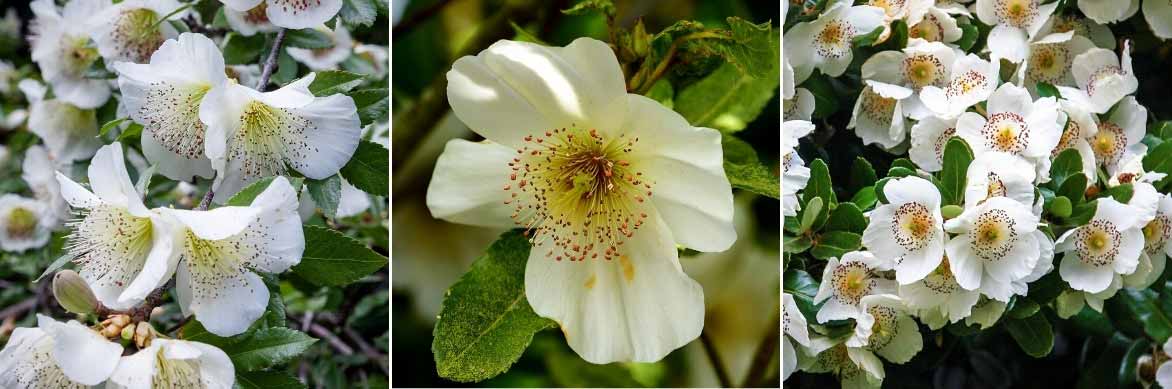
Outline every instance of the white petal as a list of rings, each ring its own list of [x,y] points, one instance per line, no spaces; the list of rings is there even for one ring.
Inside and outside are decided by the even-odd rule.
[[[636,95],[630,95],[628,121],[624,126],[639,138],[640,144],[647,145],[646,152],[637,152],[632,166],[643,173],[651,182],[653,194],[650,198],[672,233],[674,241],[687,247],[706,252],[725,251],[736,239],[736,232],[733,228],[733,201],[732,192],[724,173],[720,133],[712,129],[691,127],[682,117],[651,99]]]
[[[1144,17],[1154,34],[1161,39],[1167,39],[1172,38],[1172,5],[1167,2],[1151,1],[1144,1],[1142,5]],[[1162,384],[1162,386],[1169,387],[1169,385]]]
[[[219,0],[226,6],[231,9],[239,11],[246,11],[251,9],[257,6],[266,0]]]
[[[1062,279],[1068,282],[1071,288],[1091,293],[1096,293],[1105,290],[1111,283],[1112,278],[1115,274],[1111,268],[1106,266],[1096,267],[1085,264],[1076,251],[1068,251],[1066,255],[1061,262],[1059,270]]]
[[[75,321],[60,323],[46,316],[38,314],[39,327],[54,339],[52,354],[53,358],[64,374],[72,380],[85,385],[96,385],[107,379],[114,370],[123,351],[123,347],[116,343],[110,341],[96,332]]]
[[[622,73],[612,50],[600,41],[582,37],[565,48],[551,48],[523,42],[499,41],[477,55],[458,59],[448,73],[448,99],[456,115],[474,131],[493,141],[510,146],[520,146],[524,136],[557,128],[594,128],[609,134],[617,130],[625,110],[626,94]]]
[[[207,274],[200,274],[198,269],[194,275],[190,263],[179,267],[176,273],[177,293],[185,296],[190,303],[186,310],[194,313],[196,319],[210,332],[219,336],[232,336],[242,333],[264,313],[269,301],[269,291],[261,278],[254,273],[247,271],[241,272],[231,271],[214,278]]]
[[[134,279],[118,297],[119,303],[123,305],[132,305],[140,302],[156,289],[163,286],[172,276],[179,261],[178,252],[174,247],[175,242],[180,242],[177,227],[169,218],[159,215],[151,217],[152,227],[152,238],[151,247],[141,269]]]
[[[311,103],[301,108],[290,110],[292,115],[301,119],[291,121],[297,123],[308,122],[300,128],[287,128],[283,138],[286,150],[285,154],[289,164],[308,178],[323,179],[337,173],[351,158],[358,145],[362,130],[353,99],[348,96],[338,94],[316,99]]]
[[[703,292],[698,284],[681,271],[669,230],[657,215],[652,215],[645,226],[625,246],[626,253],[614,261],[590,260],[585,262],[555,261],[545,255],[553,245],[550,239],[532,249],[525,273],[526,294],[536,313],[558,322],[570,346],[584,359],[592,363],[606,363],[618,361],[652,362],[660,360],[668,353],[699,336],[704,320]]]
[[[315,27],[326,22],[337,15],[342,6],[343,0],[322,0],[310,2],[282,2],[267,0],[270,4],[266,9],[268,18],[273,25],[290,29],[302,29]],[[251,2],[246,0],[235,0],[239,7]],[[250,8],[236,9],[243,11]]]
[[[892,363],[901,364],[908,362],[923,348],[923,340],[917,324],[911,317],[906,316],[902,316],[897,319],[897,328],[895,338],[891,340],[889,344],[875,352]]]
[[[509,194],[503,187],[513,182],[508,179],[511,171],[508,165],[516,153],[509,148],[495,143],[485,142],[476,143],[464,140],[457,139],[449,141],[437,161],[435,171],[429,184],[427,195],[427,206],[435,218],[463,224],[490,227],[510,228],[516,225],[511,216],[514,211],[513,206],[504,203],[510,199]]]
[[[56,172],[55,174],[61,189],[61,194],[72,207],[79,208],[84,208],[88,209],[101,203],[101,199],[85,188],[60,172]]]
[[[952,270],[958,284],[962,287],[969,290],[975,290],[981,286],[983,273],[980,259],[973,254],[970,247],[972,243],[970,238],[966,235],[961,235],[949,240],[945,246]]]
[[[135,216],[146,217],[149,213],[129,177],[126,167],[121,144],[116,142],[100,148],[92,160],[89,169],[90,184],[94,193],[105,202],[127,208]]]
[[[1025,58],[1028,51],[1027,44],[1027,33],[1021,29],[1004,24],[998,24],[993,27],[988,36],[988,42],[992,58],[1003,58],[1015,63],[1019,63]]]

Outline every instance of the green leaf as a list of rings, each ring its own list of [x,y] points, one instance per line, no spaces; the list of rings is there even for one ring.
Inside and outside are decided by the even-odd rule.
[[[232,28],[228,23],[224,11],[223,7],[217,7],[216,12],[211,25],[214,28],[229,30]]]
[[[278,85],[284,85],[289,83],[296,79],[299,69],[299,64],[293,57],[289,55],[287,50],[281,50],[277,59],[277,67],[271,76],[270,83],[274,83]]]
[[[861,235],[856,233],[843,231],[832,231],[821,235],[814,244],[810,252],[813,257],[820,259],[827,259],[833,257],[839,257],[848,252],[858,250],[861,246]]]
[[[432,348],[438,374],[442,377],[459,382],[477,382],[493,377],[507,370],[522,354],[536,332],[556,326],[553,321],[537,316],[529,305],[524,290],[525,265],[531,249],[528,239],[518,230],[504,233],[448,291],[435,327]],[[575,332],[569,336],[580,335]]]
[[[1038,303],[1027,297],[1023,296],[1016,296],[1012,302],[1012,306],[1007,309],[1007,314],[1010,318],[1017,319],[1023,319],[1034,315],[1038,313],[1041,307]]]
[[[1057,157],[1053,160],[1050,170],[1050,175],[1053,188],[1060,188],[1068,177],[1075,174],[1081,174],[1083,169],[1081,156],[1076,149],[1070,148],[1059,153]]]
[[[337,70],[316,71],[316,76],[313,81],[309,86],[310,92],[317,96],[326,96],[348,92],[362,83],[365,76],[360,74]]]
[[[67,253],[60,256],[52,262],[44,272],[33,281],[34,284],[39,283],[41,279],[56,272],[71,262],[74,258],[74,256],[68,253]]]
[[[962,30],[962,37],[954,43],[966,52],[970,52],[977,40],[979,33],[977,27],[969,23],[962,24],[958,23],[958,27]]]
[[[888,203],[888,202],[883,191],[885,186],[892,178],[890,177],[886,177],[879,180],[874,187],[874,191],[878,201],[884,204]]]
[[[304,224],[303,229],[305,237],[305,250],[300,263],[292,268],[297,275],[313,283],[324,286],[340,286],[349,284],[373,273],[387,265],[387,258],[373,251],[358,241],[329,228]]]
[[[321,180],[306,179],[306,184],[309,194],[320,210],[329,218],[335,218],[336,212],[341,195],[341,191],[342,185],[340,176],[336,174]]]
[[[863,233],[867,226],[867,221],[859,207],[853,203],[848,202],[840,204],[831,212],[828,220],[824,228],[825,231],[845,231],[859,234]]]
[[[141,134],[143,130],[143,126],[137,123],[131,123],[125,130],[120,133],[116,140],[123,143],[128,143],[132,144],[137,142],[141,138]]]
[[[281,327],[272,327],[268,328],[260,328],[249,334],[244,339],[221,348],[232,361],[237,371],[247,372],[266,369],[283,364],[298,356],[317,340],[299,331]]]
[[[815,159],[809,163],[810,176],[803,194],[803,200],[806,202],[815,197],[821,197],[825,200],[826,204],[832,208],[837,205],[837,199],[833,190],[829,170],[825,162],[821,159]]]
[[[875,171],[869,161],[860,156],[855,159],[852,165],[846,189],[851,192],[855,192],[865,187],[874,185],[878,178]]]
[[[816,314],[814,298],[817,294],[819,287],[819,283],[804,270],[796,269],[786,269],[783,274],[783,292],[792,295],[800,310],[808,317],[814,317]]]
[[[613,18],[616,13],[616,9],[612,0],[583,0],[572,7],[561,11],[563,14],[570,15],[588,15],[592,13],[599,13],[609,17]]]
[[[234,32],[228,32],[222,45],[222,50],[226,64],[230,65],[247,64],[255,63],[265,46],[265,36],[262,34],[256,34],[252,36],[246,36],[240,35]]]
[[[288,373],[280,371],[254,371],[237,374],[235,388],[240,389],[303,389],[307,386]]]
[[[780,77],[778,73],[757,78],[743,74],[730,64],[724,64],[708,75],[680,91],[674,100],[674,109],[695,126],[713,127],[727,133],[743,130],[746,126],[760,115],[763,109],[773,97],[779,84]]]
[[[888,176],[894,178],[900,178],[915,175],[914,170],[903,167],[896,166],[890,168],[888,172]]]
[[[866,47],[875,45],[883,30],[883,26],[880,26],[870,32],[869,33],[857,36],[852,39],[852,44],[856,47]]]
[[[231,197],[225,204],[228,206],[247,206],[251,204],[253,200],[271,184],[275,177],[266,177],[250,184]],[[287,178],[296,193],[300,193],[302,183],[304,179],[298,178]]]
[[[733,187],[770,197],[776,199],[780,199],[780,178],[767,167],[760,163],[755,150],[747,143],[731,135],[724,135],[721,142],[724,160],[723,164],[726,176]]]
[[[347,26],[370,26],[374,24],[378,14],[376,4],[371,0],[343,0],[343,5],[338,15]]]
[[[753,23],[738,17],[730,17],[726,19],[729,29],[725,39],[705,39],[693,41],[692,51],[704,53],[707,49],[722,57],[729,63],[737,67],[742,73],[763,80],[777,80],[779,76],[778,67],[780,42],[769,21],[758,24]]]
[[[876,204],[877,200],[876,191],[874,186],[868,186],[860,190],[851,198],[850,202],[855,204],[862,210],[867,210]]]
[[[1040,315],[1036,314],[1023,319],[1009,318],[1004,321],[1006,328],[1012,337],[1025,353],[1035,358],[1040,358],[1049,354],[1053,348],[1054,344],[1054,335],[1052,327],[1045,315]]]
[[[815,109],[811,116],[815,119],[819,119],[828,117],[834,114],[840,109],[838,96],[833,85],[828,77],[819,72],[814,72],[801,86],[811,92],[815,100]]]
[[[1129,314],[1142,324],[1144,332],[1153,339],[1162,344],[1172,335],[1172,321],[1169,317],[1168,312],[1172,311],[1172,301],[1167,298],[1172,296],[1167,293],[1164,299],[1156,292],[1150,289],[1139,290],[1124,288],[1117,295],[1118,299],[1124,302]]]
[[[674,99],[675,95],[672,83],[665,79],[660,79],[649,89],[645,96],[658,102],[662,105],[670,109],[674,108]]]
[[[799,235],[791,236],[787,235],[783,237],[783,251],[786,253],[801,253],[811,248],[813,243],[809,237],[805,235]]]
[[[1172,178],[1172,142],[1165,142],[1150,150],[1147,155],[1143,158],[1143,166],[1145,171],[1169,174],[1168,176],[1153,185],[1158,189],[1164,190]]]
[[[309,49],[322,49],[334,47],[334,43],[330,36],[323,32],[310,28],[305,29],[287,30],[284,44],[289,47],[293,47]]]
[[[1143,338],[1139,338],[1132,342],[1128,349],[1121,360],[1121,364],[1117,374],[1118,388],[1130,388],[1137,384],[1137,368],[1138,360],[1145,354],[1149,352],[1152,345],[1150,341]]]
[[[110,121],[102,125],[99,131],[99,137],[104,137],[114,128],[115,128],[123,122],[131,119],[127,117],[125,118],[121,118]]]
[[[1044,82],[1038,82],[1036,85],[1037,95],[1038,93],[1039,98],[1050,97],[1054,97],[1059,99],[1062,97],[1060,93],[1054,85]]]
[[[966,142],[958,137],[954,137],[946,143],[943,155],[943,166],[940,174],[941,192],[945,204],[962,204],[966,184],[967,170],[973,159],[973,154]]]
[[[1117,201],[1121,203],[1127,204],[1130,200],[1134,193],[1134,189],[1131,183],[1128,183],[1115,186],[1108,189],[1108,193]]]
[[[820,197],[816,197],[811,199],[802,210],[801,217],[801,221],[799,227],[799,231],[803,233],[810,231],[815,224],[819,217],[825,214],[824,201]]]
[[[388,89],[384,88],[368,89],[360,90],[348,93],[348,96],[354,99],[355,104],[358,111],[361,124],[365,126],[377,121],[385,119],[389,111],[389,98]]]
[[[379,196],[387,196],[389,192],[389,151],[380,144],[368,141],[361,141],[351,159],[340,171],[340,175],[357,188],[371,194]]]

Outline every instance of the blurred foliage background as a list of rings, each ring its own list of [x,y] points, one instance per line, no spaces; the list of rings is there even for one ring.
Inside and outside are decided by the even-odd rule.
[[[571,16],[559,12],[575,5],[575,0],[528,1],[488,0],[393,0],[392,5],[392,117],[396,126],[392,134],[393,155],[392,268],[393,374],[396,386],[468,386],[438,378],[431,350],[433,327],[445,292],[502,232],[452,224],[432,219],[423,200],[435,161],[447,141],[454,138],[478,139],[450,111],[442,94],[443,78],[455,58],[475,54],[498,39],[534,40],[561,47],[582,36],[608,41],[608,26],[602,14]],[[714,333],[716,348],[734,381],[739,383],[770,325],[776,332],[780,277],[777,272],[780,202],[746,192],[737,195],[739,240],[732,251],[715,254],[681,253],[683,268],[703,285],[708,306],[705,332],[733,334],[726,338]],[[715,386],[719,385],[699,339],[654,363],[588,364],[569,349],[559,330],[541,331],[511,370],[474,386],[497,387],[644,387]],[[682,20],[695,20],[709,27],[727,28],[725,18],[735,15],[754,23],[772,22],[780,40],[779,3],[768,1],[634,0],[617,2],[616,27],[632,28],[640,17],[651,34]],[[736,136],[753,146],[764,166],[778,166],[780,98],[776,92],[763,111]],[[671,76],[676,91],[698,78],[676,73]],[[424,131],[426,135],[406,149],[400,139]],[[751,291],[723,287],[739,283],[764,285]],[[763,386],[778,386],[777,369],[772,369]],[[434,104],[442,107],[434,112],[420,108]]]

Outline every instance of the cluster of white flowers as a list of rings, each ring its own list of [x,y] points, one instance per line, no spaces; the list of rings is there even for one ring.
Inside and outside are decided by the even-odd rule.
[[[1088,305],[1095,310],[1122,288],[1146,288],[1162,273],[1171,250],[1172,195],[1158,193],[1152,184],[1164,175],[1143,170],[1147,110],[1131,96],[1139,85],[1132,70],[1129,42],[1125,41],[1116,55],[1110,31],[1095,23],[1119,22],[1136,11],[1139,1],[1078,1],[1079,9],[1094,21],[1053,14],[1058,3],[1035,0],[977,0],[968,6],[942,1],[874,1],[854,7],[850,1],[833,1],[815,20],[795,24],[785,35],[786,94],[782,168],[786,215],[796,215],[798,194],[810,176],[794,149],[799,139],[812,131],[813,95],[799,86],[816,69],[831,77],[841,75],[851,61],[852,39],[875,30],[895,16],[910,26],[907,47],[867,57],[861,67],[862,87],[848,125],[865,144],[875,144],[893,154],[907,154],[920,170],[876,188],[885,201],[867,213],[869,221],[862,238],[863,251],[850,252],[827,263],[814,303],[821,303],[816,322],[849,319],[856,323],[853,336],[832,338],[808,331],[796,306],[787,304],[785,335],[802,345],[801,359],[785,363],[785,378],[795,369],[838,374],[845,387],[874,387],[883,380],[883,364],[874,354],[893,364],[905,363],[923,347],[914,317],[933,330],[962,320],[986,328],[996,322],[1013,296],[1025,296],[1031,283],[1054,270],[1054,254],[1064,255],[1057,272],[1069,286],[1060,315],[1067,318]],[[1109,197],[1098,198],[1090,221],[1061,233],[1056,239],[1044,230],[1042,198],[1034,187],[1049,182],[1052,161],[1065,149],[1076,149],[1089,186],[1131,185],[1133,194],[1126,204]],[[967,184],[957,201],[962,208],[944,218],[940,190],[929,179],[942,168],[945,145],[955,137],[965,140],[975,156],[967,171]],[[956,21],[968,18],[992,25],[984,54],[966,54],[955,42],[961,37]],[[1157,35],[1165,38],[1172,19],[1159,17],[1169,5],[1149,0],[1144,2],[1145,15]],[[1055,86],[1061,98],[1038,91],[1039,82]],[[1100,168],[1110,182],[1098,182]]]
[[[301,214],[312,214],[315,206],[307,195],[298,203],[298,193],[284,176],[293,171],[313,180],[336,175],[353,155],[363,134],[355,102],[347,95],[315,96],[309,89],[316,72],[273,91],[252,79],[260,68],[227,66],[217,43],[205,35],[178,31],[174,22],[199,17],[177,0],[70,0],[60,7],[52,0],[36,0],[30,5],[36,17],[30,25],[31,52],[45,84],[29,78],[18,83],[29,104],[27,128],[44,143],[26,149],[21,169],[33,197],[0,195],[0,250],[18,252],[45,246],[53,230],[69,229],[65,249],[103,312],[130,312],[174,279],[174,296],[184,316],[193,316],[209,332],[224,337],[244,333],[267,309],[271,293],[259,273],[281,274],[300,262],[305,246]],[[102,325],[108,328],[138,328],[137,351],[125,357],[116,333],[39,316],[39,328],[17,328],[0,355],[0,388],[89,387],[106,383],[107,387],[233,387],[233,365],[223,351],[202,343],[177,340],[146,330],[151,325],[112,314]],[[340,20],[333,31],[323,25],[340,11],[342,0],[288,2],[253,0],[223,0],[228,24],[246,35],[286,28],[324,30],[335,46],[313,52],[288,47],[288,54],[314,70],[332,69],[353,55],[365,56],[385,73],[386,48],[354,44]],[[139,174],[152,171],[189,186],[199,177],[211,180],[212,201],[221,205],[251,183],[275,176],[249,204],[188,210],[171,207],[147,208],[145,179],[134,185],[126,165],[129,159]],[[98,134],[97,109],[107,104],[116,98],[118,115],[142,126],[141,155],[117,142],[105,146]],[[366,195],[344,181],[338,216],[356,215],[371,205]],[[88,162],[88,188],[69,177],[74,165]],[[86,74],[100,60],[118,79],[94,78]],[[12,66],[0,62],[0,85],[8,86]],[[0,146],[0,164],[8,163],[7,150]]]

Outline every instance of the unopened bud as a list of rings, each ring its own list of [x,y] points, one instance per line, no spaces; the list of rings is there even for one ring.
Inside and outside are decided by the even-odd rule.
[[[141,349],[147,347],[153,339],[155,332],[152,326],[147,321],[138,323],[134,339],[136,346]]]
[[[53,292],[59,304],[66,310],[73,313],[82,314],[88,314],[93,313],[98,305],[98,302],[90,288],[80,276],[74,270],[63,270],[56,273],[52,284]]]
[[[135,334],[136,325],[132,324],[122,328],[120,336],[124,340],[130,340],[134,338]]]
[[[961,207],[956,205],[947,205],[942,208],[942,215],[944,219],[951,219],[956,217],[960,215],[965,210]]]
[[[149,316],[149,320],[155,320],[162,316],[166,311],[163,307],[154,307],[151,311]]]

